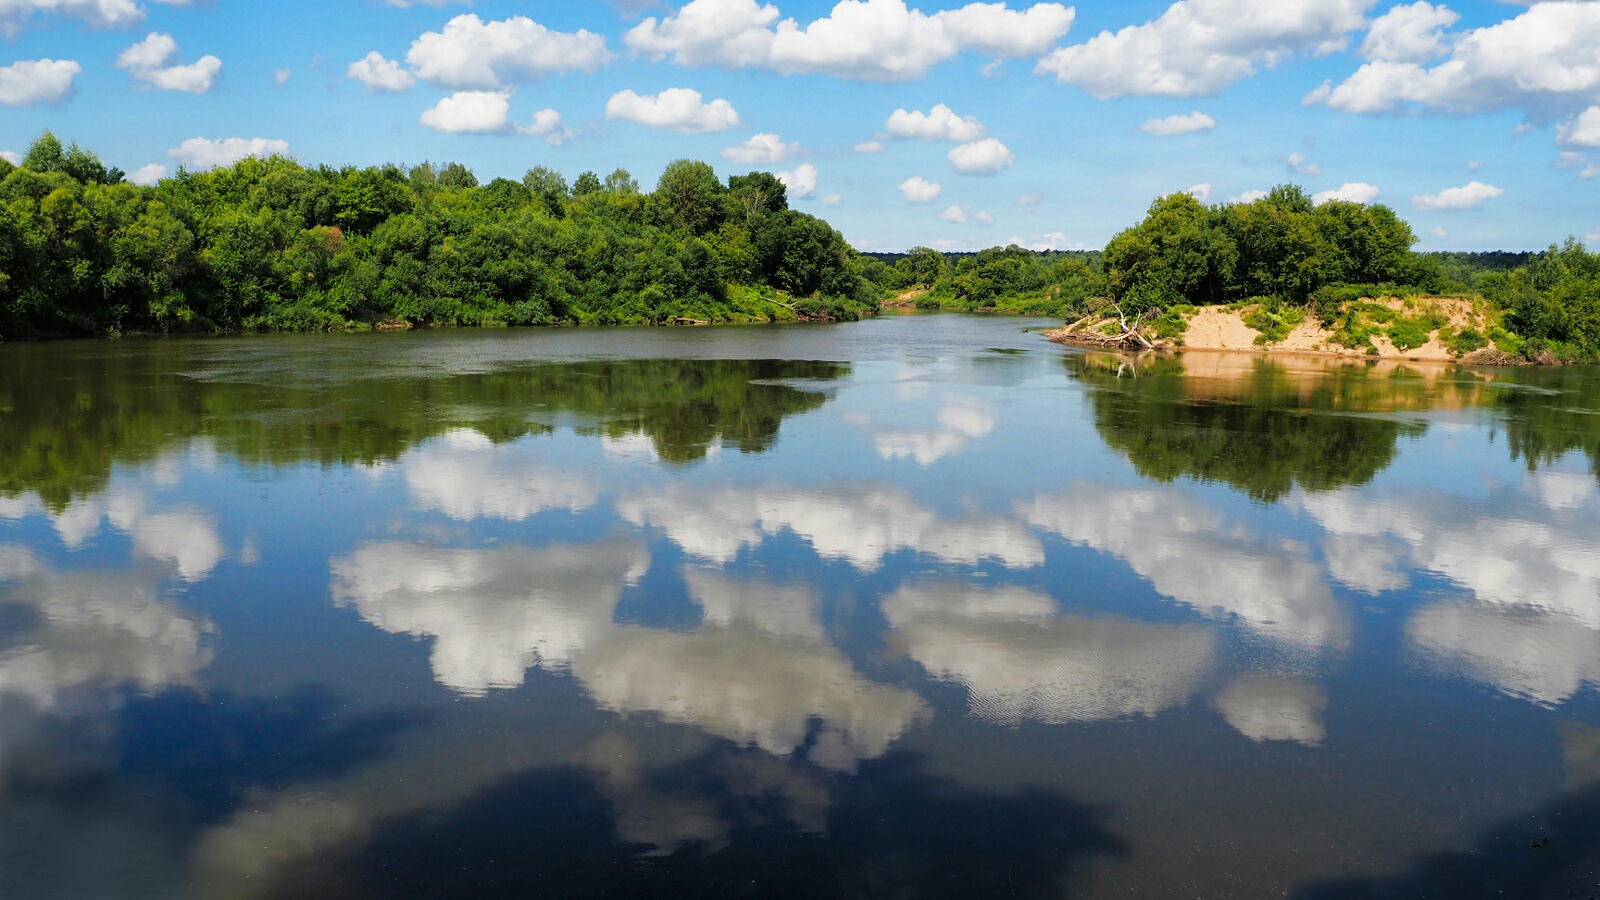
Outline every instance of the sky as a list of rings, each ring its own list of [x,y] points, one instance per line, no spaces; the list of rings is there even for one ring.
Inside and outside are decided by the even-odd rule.
[[[15,160],[45,128],[91,149],[141,182],[262,153],[286,153],[311,166],[461,161],[486,182],[545,165],[569,176],[626,168],[648,188],[672,159],[705,159],[724,177],[757,169],[781,174],[794,207],[828,219],[860,250],[971,249],[1010,243],[1044,249],[1099,248],[1164,194],[1189,190],[1212,204],[1251,198],[1279,183],[1297,183],[1316,196],[1387,204],[1413,225],[1422,250],[1539,249],[1572,235],[1600,248],[1600,1],[1399,3],[1388,0],[1087,0],[1081,3],[956,3],[933,0],[692,0],[667,4],[642,0],[0,0],[0,152]]]

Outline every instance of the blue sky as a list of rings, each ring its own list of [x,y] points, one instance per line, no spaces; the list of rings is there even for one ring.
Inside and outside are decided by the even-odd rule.
[[[19,154],[46,127],[144,179],[258,152],[288,152],[308,164],[462,161],[486,181],[543,164],[568,174],[627,168],[648,187],[673,158],[707,159],[725,176],[759,168],[785,174],[794,206],[827,218],[861,249],[972,248],[1016,241],[1033,247],[1097,247],[1140,216],[1155,195],[1188,189],[1219,203],[1292,180],[1314,193],[1388,204],[1414,225],[1424,249],[1537,249],[1572,234],[1600,246],[1600,2],[1392,2],[1388,0],[1203,0],[1011,4],[886,0],[519,2],[515,0],[0,0],[0,151]]]

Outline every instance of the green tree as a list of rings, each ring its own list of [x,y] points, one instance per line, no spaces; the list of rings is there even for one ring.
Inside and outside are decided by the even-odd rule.
[[[724,189],[711,166],[702,162],[680,159],[668,164],[650,198],[653,211],[660,222],[698,236],[715,229],[721,221],[725,212],[721,201]]]

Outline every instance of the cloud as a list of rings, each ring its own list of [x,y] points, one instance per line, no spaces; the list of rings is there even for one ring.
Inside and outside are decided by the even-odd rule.
[[[948,152],[947,157],[953,169],[962,175],[992,175],[1009,168],[1015,163],[1014,154],[1002,143],[993,137],[961,145]]]
[[[360,82],[368,93],[385,92],[403,92],[411,89],[415,83],[413,76],[402,67],[399,62],[387,59],[377,51],[372,51],[365,57],[350,64],[347,69],[346,78]]]
[[[1268,191],[1257,189],[1248,190],[1236,196],[1230,197],[1228,202],[1236,204],[1241,203],[1251,203],[1261,199],[1265,199],[1268,195]]]
[[[1191,186],[1186,192],[1202,203],[1207,202],[1213,190],[1213,185],[1210,183],[1202,183]]]
[[[943,103],[935,105],[928,113],[898,109],[886,121],[885,130],[888,137],[896,139],[915,139],[933,141],[952,141],[963,142],[976,140],[984,136],[987,130],[977,118],[972,116],[960,117],[949,107]]]
[[[583,30],[573,33],[555,32],[523,15],[485,23],[474,13],[453,18],[441,32],[427,32],[413,42],[405,58],[416,77],[450,89],[493,90],[519,81],[535,80],[552,73],[595,72],[613,58],[602,36]]]
[[[1026,720],[1058,724],[1152,715],[1185,703],[1214,667],[1218,641],[1213,631],[1202,627],[1145,624],[1112,617],[1059,616],[1051,598],[1016,586],[987,590],[949,583],[905,587],[883,601],[882,610],[891,627],[890,646],[899,649],[939,680],[965,687],[972,715],[994,724],[1015,725]]]
[[[3,159],[15,166],[20,166],[24,159],[23,155],[15,151],[0,151],[0,159]]]
[[[1322,718],[1328,706],[1327,694],[1318,686],[1298,681],[1263,677],[1247,677],[1231,684],[1212,700],[1227,722],[1244,736],[1255,742],[1274,741],[1292,741],[1311,746],[1318,746],[1327,737]]]
[[[130,26],[145,19],[145,9],[135,0],[4,0],[0,5],[0,34],[15,36],[35,14],[57,14],[76,19],[94,28],[114,28]]]
[[[1592,105],[1600,94],[1600,67],[1595,64],[1593,48],[1600,43],[1600,4],[1583,2],[1546,2],[1535,4],[1516,18],[1454,36],[1454,45],[1448,58],[1429,69],[1416,60],[1373,59],[1337,86],[1328,82],[1305,97],[1306,104],[1322,103],[1337,111],[1365,115],[1393,113],[1414,107],[1429,111],[1462,114],[1517,107],[1546,120]]]
[[[952,205],[939,214],[939,218],[944,221],[954,223],[963,224],[967,222],[967,214],[963,207],[959,205]]]
[[[876,140],[872,140],[854,144],[851,151],[862,154],[881,153],[885,151],[884,145],[880,142]]]
[[[1013,568],[1030,568],[1044,563],[1043,548],[1027,528],[1008,518],[978,515],[946,519],[896,489],[843,486],[806,490],[783,488],[690,490],[679,485],[662,492],[640,492],[617,501],[619,515],[641,526],[658,528],[693,557],[724,564],[733,561],[745,547],[759,547],[768,537],[787,530],[808,543],[821,558],[846,561],[861,571],[877,571],[889,554],[902,551],[920,553],[950,564],[972,565],[991,559]]]
[[[1307,546],[1274,535],[1257,533],[1187,493],[1176,489],[1120,488],[1083,484],[1016,505],[1019,513],[1034,526],[1060,534],[1068,540],[1123,559],[1134,572],[1149,580],[1154,591],[1217,619],[1234,619],[1242,626],[1292,648],[1312,650],[1348,647],[1351,631],[1346,614],[1334,598],[1324,569],[1312,560]]]
[[[617,623],[615,609],[625,585],[636,583],[650,567],[650,556],[635,543],[488,550],[442,549],[412,544],[371,544],[332,562],[332,593],[338,605],[354,607],[365,620],[389,633],[432,637],[430,664],[438,683],[471,697],[520,686],[531,667],[570,673],[600,708],[626,714],[651,714],[663,720],[694,725],[716,736],[783,757],[803,751],[815,764],[850,771],[859,760],[881,756],[900,734],[929,715],[926,705],[912,691],[865,680],[825,635],[816,616],[818,597],[807,588],[735,580],[691,567],[682,573],[690,597],[702,611],[702,625],[687,633]]]
[[[776,133],[758,133],[741,143],[724,149],[721,153],[723,158],[740,165],[771,165],[782,161],[798,149],[798,145],[784,143]]]
[[[1592,106],[1558,126],[1558,142],[1562,145],[1589,148],[1600,148],[1600,106]]]
[[[437,132],[448,133],[500,133],[508,129],[510,91],[461,91],[442,99],[433,107],[423,112],[419,119],[419,123]]]
[[[1028,238],[1014,235],[1003,242],[1008,245],[1013,244],[1037,251],[1056,250],[1086,250],[1091,249],[1086,243],[1071,238],[1061,231],[1055,231]]]
[[[910,203],[930,203],[937,199],[942,191],[942,187],[939,183],[928,180],[920,176],[914,176],[901,183],[898,188],[904,198]]]
[[[1600,595],[1600,557],[1589,551],[1585,536],[1595,529],[1597,506],[1588,486],[1569,482],[1552,484],[1536,483],[1522,496],[1499,496],[1481,502],[1433,494],[1395,498],[1354,490],[1307,496],[1297,502],[1333,537],[1362,541],[1371,547],[1365,557],[1396,573],[1401,560],[1444,577],[1470,592],[1474,601],[1524,614],[1568,621],[1577,627],[1600,632],[1600,606],[1593,601]]]
[[[606,105],[606,119],[632,122],[654,128],[662,128],[688,133],[710,133],[728,130],[739,125],[739,115],[727,99],[717,99],[706,104],[698,91],[685,88],[671,88],[653,96],[642,96],[629,89],[612,96]]]
[[[1377,0],[1178,0],[1154,21],[1115,32],[1104,32],[1084,43],[1056,50],[1037,64],[1035,71],[1077,85],[1099,100],[1130,96],[1196,97],[1213,95],[1254,73],[1261,66],[1272,67],[1302,52],[1328,53],[1344,46],[1350,33],[1365,27],[1364,15]]]
[[[92,499],[78,501],[52,516],[52,523],[64,544],[75,549],[99,532],[103,520],[129,536],[134,550],[141,555],[172,564],[182,581],[196,582],[207,578],[225,554],[215,523],[203,514],[192,510],[149,511],[147,498],[136,494],[113,493]]]
[[[551,107],[535,112],[532,122],[526,126],[517,126],[518,133],[539,138],[551,146],[561,146],[577,138],[577,132],[566,126],[560,113]]]
[[[1198,111],[1186,115],[1175,115],[1163,118],[1153,118],[1144,123],[1139,129],[1145,133],[1157,136],[1174,136],[1213,129],[1216,124],[1214,118]]]
[[[1369,60],[1385,60],[1414,63],[1423,63],[1444,55],[1449,50],[1443,31],[1454,25],[1460,18],[1459,14],[1440,4],[1436,6],[1424,1],[1405,6],[1397,6],[1372,22],[1367,35],[1359,49],[1360,55]]]
[[[941,459],[966,452],[974,443],[990,434],[998,424],[998,417],[978,398],[951,396],[942,403],[936,417],[936,426],[931,429],[883,429],[874,431],[874,445],[879,457],[888,460],[909,458],[926,468]],[[974,213],[962,206],[953,205],[938,216],[942,220],[960,224],[971,222],[989,225],[992,220],[987,213]]]
[[[1501,196],[1505,193],[1501,188],[1478,181],[1473,181],[1464,186],[1448,188],[1436,194],[1415,195],[1411,198],[1413,203],[1420,211],[1452,211],[1478,209],[1486,200]]]
[[[77,61],[41,59],[32,61],[24,60],[0,68],[0,105],[11,107],[22,107],[45,103],[60,103],[73,94],[73,82],[83,69]]]
[[[1600,632],[1555,616],[1532,616],[1504,607],[1446,602],[1429,605],[1417,611],[1406,624],[1406,639],[1417,654],[1448,674],[1458,674],[1492,686],[1509,695],[1552,707],[1575,695],[1585,685],[1600,685]]]
[[[473,521],[488,518],[519,522],[547,510],[583,511],[597,504],[600,490],[592,477],[542,463],[526,444],[498,445],[474,430],[462,429],[449,432],[409,453],[400,462],[409,491],[422,509],[436,510],[458,521]]]
[[[894,83],[921,79],[933,67],[967,50],[1005,58],[1042,55],[1070,30],[1076,12],[1057,3],[1042,3],[1024,10],[1012,10],[1003,3],[978,3],[929,15],[906,6],[903,0],[841,0],[828,15],[803,27],[793,19],[781,20],[778,7],[749,0],[692,0],[670,17],[645,19],[627,33],[623,41],[638,55],[657,61],[667,59],[684,66],[719,66],[732,69],[765,68],[786,74],[825,74],[848,80]]]
[[[189,65],[170,64],[180,48],[171,34],[151,33],[144,40],[129,47],[120,54],[116,63],[117,67],[128,69],[132,77],[159,89],[196,93],[206,93],[213,87],[222,67],[221,59],[208,55]]]
[[[798,198],[804,198],[809,196],[815,191],[818,180],[818,173],[814,166],[809,163],[804,163],[792,171],[778,173],[777,177],[784,183],[790,196]]]
[[[168,150],[168,156],[178,161],[187,168],[201,170],[230,165],[247,157],[290,156],[290,145],[284,140],[257,138],[239,138],[209,139],[196,137],[184,141],[179,147]]]
[[[1314,177],[1319,177],[1323,174],[1319,164],[1311,160],[1306,154],[1295,152],[1289,154],[1285,159],[1287,166],[1292,173]]]
[[[625,585],[636,582],[648,568],[650,556],[634,543],[493,550],[456,550],[401,543],[370,544],[331,562],[334,603],[353,608],[368,622],[389,633],[434,637],[429,661],[438,683],[471,697],[520,685],[533,665],[556,671],[569,666],[580,651],[605,638],[613,628],[613,609]]]
[[[825,206],[831,207],[838,206],[842,201],[842,196],[837,193],[832,193],[821,198],[820,202]]]
[[[206,638],[214,629],[206,620],[187,615],[178,605],[161,599],[156,574],[137,570],[128,572],[58,571],[23,548],[0,545],[0,579],[8,605],[29,610],[31,624],[12,634],[0,654],[0,697],[21,695],[45,710],[58,706],[73,689],[130,686],[149,693],[170,686],[195,684],[200,671],[213,660]]]
[[[1320,205],[1334,200],[1365,204],[1372,202],[1381,192],[1379,188],[1371,184],[1359,182],[1344,183],[1339,188],[1312,194],[1313,204]]]
[[[151,163],[140,168],[128,177],[129,181],[135,184],[150,186],[157,183],[168,174],[168,166],[156,163]]]

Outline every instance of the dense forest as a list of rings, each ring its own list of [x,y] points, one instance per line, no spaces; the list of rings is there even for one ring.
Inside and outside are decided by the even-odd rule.
[[[0,160],[0,337],[182,330],[314,330],[411,325],[625,324],[854,317],[877,306],[876,288],[861,277],[862,260],[827,222],[788,208],[785,185],[771,174],[755,172],[721,182],[708,164],[684,160],[669,164],[649,194],[625,171],[580,174],[570,185],[560,173],[536,166],[519,182],[499,178],[483,185],[462,165],[356,168],[305,167],[285,157],[253,158],[204,173],[182,171],[152,187],[135,186],[91,152],[44,134],[17,167]]]
[[[203,173],[184,171],[149,188],[129,183],[96,155],[45,133],[17,167],[0,159],[0,338],[174,331],[319,330],[452,325],[660,324],[857,318],[887,304],[1076,318],[1112,306],[1156,331],[1180,329],[1182,313],[1208,303],[1250,306],[1253,328],[1274,335],[1312,313],[1354,347],[1365,343],[1378,309],[1357,310],[1364,296],[1482,296],[1492,312],[1492,326],[1452,336],[1458,351],[1488,344],[1533,359],[1600,360],[1600,256],[1572,240],[1541,253],[1416,253],[1413,229],[1386,206],[1314,200],[1300,187],[1284,184],[1253,201],[1208,206],[1185,192],[1156,199],[1142,221],[1114,236],[1103,251],[1035,252],[1014,245],[949,256],[921,246],[903,254],[859,254],[827,222],[789,208],[785,184],[767,172],[720,179],[705,162],[671,162],[648,194],[627,171],[566,177],[543,166],[483,184],[463,165],[307,168],[288,158],[253,158]],[[1408,322],[1380,323],[1392,339]]]

